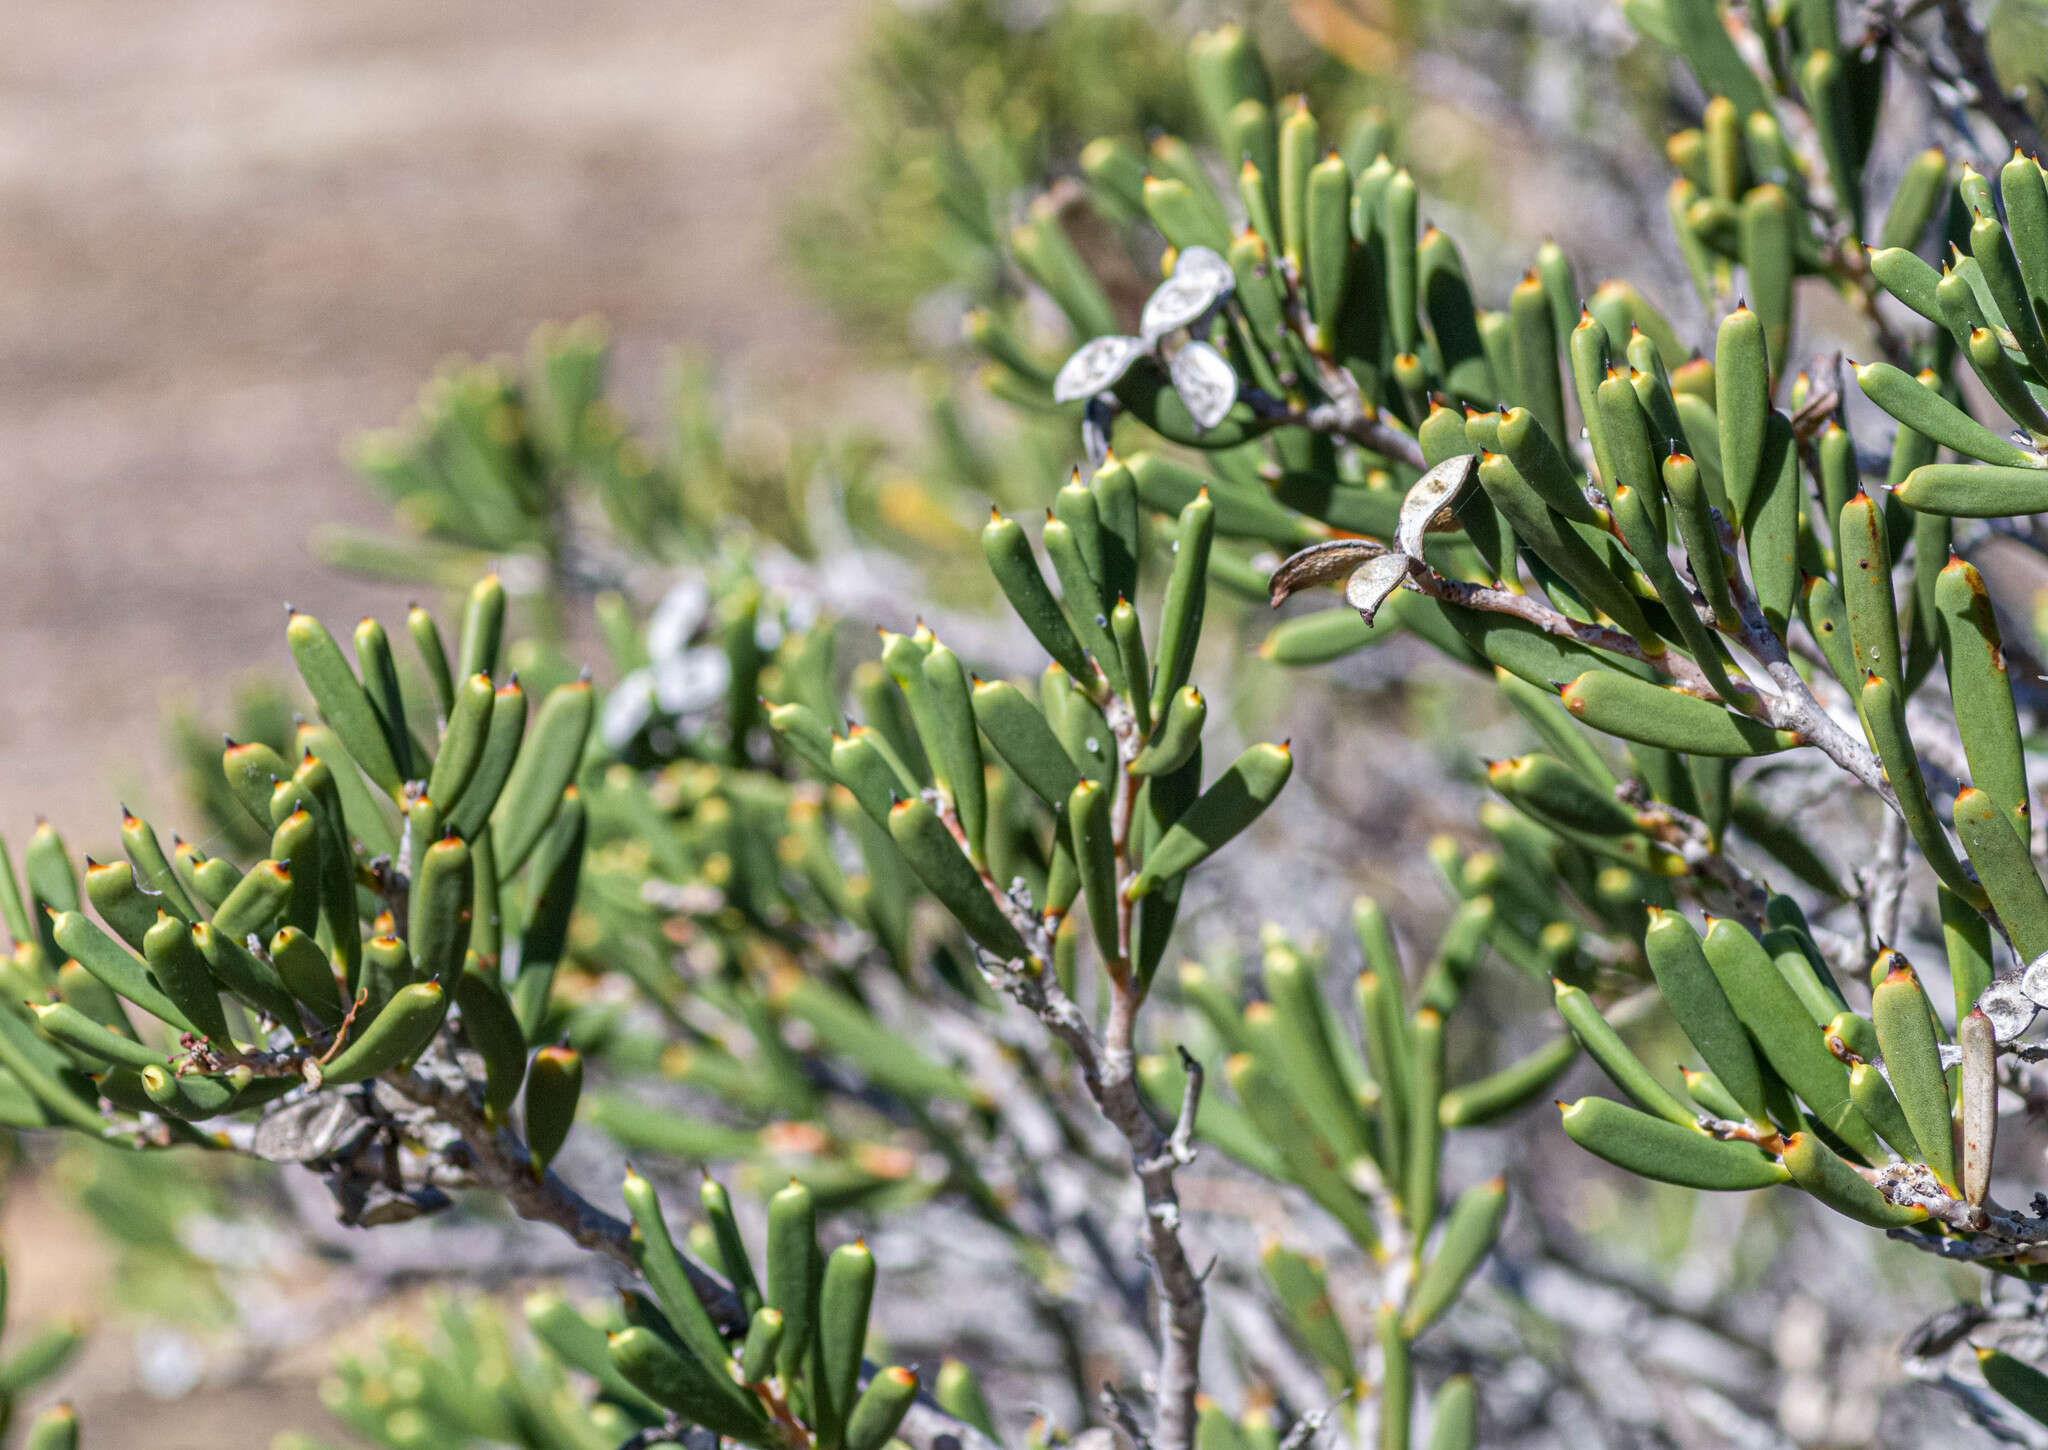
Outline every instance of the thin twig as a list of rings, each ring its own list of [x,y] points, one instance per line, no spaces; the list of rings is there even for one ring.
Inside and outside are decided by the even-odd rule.
[[[475,1182],[501,1195],[521,1218],[554,1226],[583,1248],[598,1253],[637,1275],[639,1271],[628,1224],[591,1204],[550,1170],[536,1178],[525,1145],[507,1130],[491,1128],[467,1085],[458,1087],[420,1070],[385,1078],[403,1096],[429,1110],[459,1133],[470,1151]],[[947,1414],[921,1391],[895,1436],[914,1450],[1001,1450],[997,1443],[974,1427]],[[729,1285],[685,1255],[680,1256],[691,1286],[723,1333],[733,1337],[744,1332],[748,1317]],[[875,1372],[873,1366],[863,1364],[863,1382]]]
[[[1631,778],[1616,788],[1616,797],[1636,815],[1638,824],[1654,838],[1675,850],[1693,875],[1719,886],[1727,895],[1736,916],[1760,931],[1771,894],[1770,886],[1714,845],[1704,821],[1667,803],[1652,800],[1640,782]]]
[[[1649,655],[1632,636],[1612,628],[1574,620],[1536,596],[1444,577],[1412,559],[1409,577],[1420,593],[1469,609],[1506,614],[1523,619],[1550,634],[1647,664],[1664,673],[1687,692],[1714,703],[1723,703],[1721,697],[1692,660],[1669,650],[1655,656]]]
[[[1943,24],[1943,33],[1960,70],[1962,82],[1970,88],[1967,100],[2004,133],[2005,137],[2027,153],[2039,152],[2043,139],[2025,108],[2006,91],[1997,79],[1982,35],[1963,0],[1939,0],[1938,8]]]
[[[1048,970],[1054,956],[1051,931],[1026,898],[1002,889],[984,872],[983,884],[1025,943],[1027,960],[1005,962],[976,954],[988,981],[1032,1012],[1072,1054],[1077,1072],[1101,1113],[1125,1140],[1144,1200],[1146,1251],[1160,1296],[1160,1357],[1151,1450],[1191,1450],[1194,1437],[1199,1350],[1206,1309],[1203,1287],[1180,1238],[1181,1212],[1173,1175],[1193,1155],[1188,1140],[1199,1103],[1200,1070],[1191,1068],[1180,1120],[1172,1134],[1162,1130],[1145,1103],[1136,1075],[1135,1025],[1145,992],[1129,962],[1130,918],[1124,892],[1139,869],[1130,849],[1134,791],[1118,790],[1112,819],[1117,878],[1119,960],[1105,964],[1111,1003],[1101,1036]],[[1116,745],[1120,780],[1130,781],[1129,766],[1145,743],[1127,706],[1112,696],[1105,704]]]
[[[1791,662],[1783,642],[1768,623],[1739,566],[1728,571],[1729,590],[1738,611],[1740,626],[1736,641],[1763,666],[1777,693],[1765,699],[1766,719],[1777,728],[1793,731],[1874,792],[1894,814],[1900,810],[1897,798],[1872,749],[1853,737],[1823,708]],[[1735,556],[1734,541],[1723,521],[1722,529],[1729,556]]]
[[[1366,400],[1354,376],[1339,364],[1319,361],[1319,381],[1328,400],[1297,414],[1283,402],[1247,391],[1247,399],[1256,410],[1273,417],[1275,408],[1311,431],[1343,437],[1385,457],[1423,470],[1427,465],[1417,438],[1391,421],[1384,411]]]

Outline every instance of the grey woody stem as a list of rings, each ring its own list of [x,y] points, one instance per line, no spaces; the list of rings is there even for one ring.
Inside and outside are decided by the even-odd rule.
[[[1156,1381],[1156,1416],[1149,1442],[1151,1450],[1193,1450],[1199,1350],[1206,1313],[1206,1296],[1180,1237],[1181,1215],[1174,1175],[1194,1155],[1190,1142],[1202,1078],[1199,1069],[1191,1070],[1179,1120],[1171,1132],[1161,1129],[1144,1100],[1136,1074],[1135,1027],[1144,992],[1130,963],[1131,909],[1123,894],[1139,869],[1130,849],[1136,790],[1128,768],[1145,744],[1127,705],[1098,682],[1117,747],[1118,781],[1112,820],[1117,879],[1119,962],[1106,964],[1110,991],[1109,1017],[1100,1035],[1052,975],[1053,936],[1044,919],[983,872],[984,886],[1024,940],[1030,960],[1019,962],[980,961],[991,983],[1034,1013],[1072,1055],[1083,1083],[1100,1112],[1124,1139],[1143,1195],[1146,1247],[1160,1301],[1161,1360]],[[940,815],[953,830],[950,807],[941,800]]]
[[[551,1170],[536,1178],[525,1145],[508,1130],[491,1127],[471,1091],[415,1070],[385,1079],[405,1097],[430,1111],[458,1132],[470,1151],[476,1183],[501,1195],[521,1218],[557,1227],[579,1245],[637,1274],[629,1225],[586,1200]],[[997,1443],[976,1428],[949,1416],[922,1392],[895,1435],[913,1450],[1001,1450]],[[745,1332],[747,1319],[738,1297],[722,1279],[682,1254],[691,1285],[723,1332],[732,1336]],[[863,1365],[863,1381],[875,1371],[873,1365]]]

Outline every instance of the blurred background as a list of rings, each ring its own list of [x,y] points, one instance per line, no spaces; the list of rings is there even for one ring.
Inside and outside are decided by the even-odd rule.
[[[404,599],[323,566],[308,542],[315,524],[387,517],[346,465],[343,447],[362,429],[396,419],[443,357],[516,351],[537,321],[598,311],[613,325],[621,380],[649,392],[663,355],[684,343],[718,360],[722,376],[826,413],[867,386],[826,304],[800,287],[782,240],[791,206],[846,151],[845,80],[863,31],[863,7],[821,0],[685,4],[373,3],[345,6],[106,1],[15,15],[0,71],[0,458],[0,536],[13,542],[0,621],[9,687],[0,703],[0,829],[21,834],[39,812],[82,841],[110,827],[111,789],[160,790],[169,764],[150,721],[179,690],[213,693],[253,664],[282,661],[277,617],[284,601],[345,620]]]
[[[1704,314],[1667,239],[1663,142],[1690,100],[1608,0],[1170,4],[1160,0],[596,0],[276,5],[244,0],[81,0],[12,14],[0,63],[0,637],[0,831],[18,840],[44,815],[83,851],[114,837],[117,799],[189,823],[178,740],[284,676],[283,603],[341,622],[437,594],[373,541],[393,512],[350,463],[354,439],[400,420],[444,359],[518,354],[536,323],[600,313],[612,329],[614,393],[642,427],[657,428],[681,376],[726,427],[735,507],[763,509],[770,476],[829,481],[863,546],[832,601],[855,624],[909,608],[908,589],[970,617],[982,599],[971,531],[988,504],[1043,502],[1072,461],[1073,438],[989,403],[957,342],[968,307],[1007,287],[997,239],[1090,137],[1185,122],[1184,37],[1221,18],[1251,19],[1289,86],[1379,103],[1482,296],[1501,296],[1546,234],[1563,241],[1584,284],[1622,271],[1695,335]],[[148,1430],[157,1450],[261,1441],[288,1427],[334,1433],[313,1392],[330,1350],[374,1308],[406,1314],[446,1271],[490,1288],[571,1260],[553,1245],[479,1228],[343,1233],[319,1195],[269,1173],[194,1177],[187,1202],[107,1154],[78,1152],[5,1177],[0,1214],[18,1306],[102,1321],[67,1381],[96,1442]],[[1853,1312],[1871,1246],[1801,1260],[1814,1228],[1781,1204],[1773,1254],[1726,1279],[1733,1220],[1693,1222],[1693,1201],[1551,1170],[1545,1155],[1566,1151],[1548,1119],[1513,1150],[1533,1204],[1519,1286],[1543,1312],[1586,1327],[1597,1356],[1579,1374],[1678,1385],[1700,1422],[1752,1443],[1901,1444],[1954,1413],[1896,1388],[1895,1339],[1953,1292],[1935,1264],[1895,1265],[1883,1323]],[[1248,938],[1264,915],[1328,935],[1361,885],[1379,891],[1402,922],[1431,931],[1449,907],[1422,846],[1438,830],[1470,831],[1477,760],[1515,730],[1471,715],[1471,691],[1421,649],[1376,650],[1310,682],[1249,658],[1267,621],[1246,616],[1235,683],[1244,728],[1306,741],[1286,828],[1324,842],[1319,879],[1248,854],[1209,917]],[[1544,1226],[1568,1218],[1614,1253],[1583,1254]],[[1804,324],[1819,339],[1842,325],[1814,295]],[[1640,1444],[1675,1443],[1646,1409]],[[1872,164],[1881,192],[1909,151]],[[1632,1269],[1668,1270],[1651,1293]]]
[[[828,409],[871,388],[823,303],[800,288],[782,242],[791,198],[844,150],[843,81],[862,34],[862,7],[827,1],[369,4],[91,3],[13,13],[0,65],[0,532],[10,544],[0,604],[0,828],[18,842],[40,814],[86,848],[113,835],[117,795],[179,815],[165,709],[228,694],[255,665],[279,674],[283,601],[339,619],[401,607],[410,591],[327,567],[310,540],[317,523],[380,524],[389,513],[349,469],[344,446],[364,427],[396,419],[443,357],[517,350],[538,320],[600,311],[613,326],[622,383],[650,394],[664,356],[685,341],[770,396]],[[193,1342],[245,1319],[208,1279],[122,1287],[122,1242],[93,1229],[70,1183],[10,1174],[0,1215],[18,1313],[127,1315],[141,1335],[102,1334],[73,1369],[67,1387],[105,1444],[143,1428],[163,1447],[267,1443],[271,1430],[329,1426],[311,1388],[326,1359],[321,1339],[347,1317],[313,1293],[325,1273],[298,1245],[277,1245],[273,1293],[321,1317],[284,1333],[285,1361],[230,1352],[211,1367]],[[204,1369],[213,1381],[164,1426],[151,1391],[188,1389]]]

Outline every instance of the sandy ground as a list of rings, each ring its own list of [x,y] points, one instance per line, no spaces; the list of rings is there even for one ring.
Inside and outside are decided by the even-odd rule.
[[[382,519],[340,457],[352,432],[396,419],[438,359],[517,349],[536,321],[596,310],[614,322],[622,370],[646,385],[669,347],[686,341],[771,396],[825,389],[846,363],[778,264],[781,209],[792,188],[820,172],[831,143],[836,91],[860,7],[826,0],[589,0],[574,6],[515,0],[361,0],[343,7],[237,0],[79,1],[13,9],[0,61],[0,819],[17,844],[38,814],[50,815],[80,849],[112,839],[116,788],[173,807],[158,711],[172,691],[218,700],[244,670],[284,666],[279,605],[287,599],[341,623],[402,604],[402,594],[320,569],[305,542],[314,523]],[[159,1450],[267,1442],[271,1428],[322,1428],[304,1362],[228,1393],[205,1391],[170,1416],[137,1388],[129,1337],[107,1332],[64,1384],[106,1444],[144,1423]],[[105,1269],[88,1234],[33,1191],[4,1206],[18,1318],[88,1308]]]
[[[615,322],[623,370],[653,377],[665,348],[687,340],[740,377],[778,392],[827,386],[835,361],[821,313],[797,297],[777,258],[781,210],[793,186],[820,173],[835,121],[835,87],[860,8],[830,0],[599,0],[570,7],[519,0],[370,0],[345,6],[202,0],[148,5],[85,0],[16,13],[0,56],[0,791],[0,830],[18,841],[38,813],[50,815],[81,849],[112,838],[116,787],[171,806],[157,711],[172,689],[218,699],[240,671],[283,664],[279,608],[285,599],[342,623],[403,598],[315,565],[305,542],[311,524],[382,517],[341,461],[341,444],[358,429],[395,420],[440,358],[518,349],[534,322],[597,310]]]

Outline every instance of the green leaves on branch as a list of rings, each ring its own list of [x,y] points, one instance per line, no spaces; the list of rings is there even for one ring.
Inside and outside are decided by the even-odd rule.
[[[1445,1082],[1444,1032],[1464,1000],[1459,988],[1492,944],[1493,915],[1479,912],[1463,940],[1446,937],[1413,995],[1397,949],[1376,904],[1361,898],[1353,913],[1366,969],[1357,979],[1358,1039],[1345,1032],[1321,985],[1326,965],[1269,927],[1261,967],[1265,999],[1242,1003],[1201,967],[1188,963],[1178,977],[1182,997],[1229,1054],[1224,1063],[1227,1098],[1212,1084],[1194,1124],[1197,1136],[1258,1171],[1295,1184],[1339,1223],[1363,1251],[1383,1260],[1395,1251],[1383,1229],[1398,1218],[1414,1273],[1385,1330],[1401,1347],[1421,1335],[1457,1300],[1494,1246],[1507,1209],[1507,1189],[1498,1179],[1465,1188],[1446,1209],[1438,1188],[1445,1132],[1485,1121],[1526,1101],[1569,1063],[1573,1054],[1550,1046],[1489,1076],[1454,1085]],[[1261,1265],[1298,1341],[1324,1369],[1333,1390],[1350,1387],[1357,1373],[1352,1347],[1334,1319],[1321,1266],[1276,1244],[1263,1251]],[[1159,1059],[1148,1059],[1140,1077],[1156,1109],[1173,1112],[1185,1083]]]
[[[1201,737],[1209,714],[1201,691],[1189,683],[1204,613],[1217,507],[1202,490],[1176,505],[1167,541],[1172,558],[1150,650],[1134,600],[1146,551],[1141,505],[1156,504],[1142,470],[1112,458],[1085,484],[1077,477],[1060,490],[1043,535],[1062,591],[1055,597],[1029,538],[1014,520],[993,514],[981,537],[991,570],[1014,611],[1054,659],[1037,699],[1014,683],[976,679],[931,631],[883,635],[883,662],[897,690],[866,699],[875,729],[855,725],[843,739],[799,707],[781,705],[770,716],[780,735],[810,767],[845,788],[888,834],[902,862],[983,950],[1004,961],[1042,958],[1073,898],[1084,896],[1099,954],[1112,977],[1144,984],[1162,954],[1186,874],[1255,820],[1286,782],[1292,760],[1285,746],[1253,746],[1205,789],[1199,789]],[[996,817],[991,801],[1016,798],[1011,777],[1045,809],[1027,829]],[[998,861],[1046,862],[1034,875],[999,879]],[[907,763],[912,756],[931,764],[930,784]]]
[[[40,1112],[84,1130],[131,1136],[145,1130],[135,1113],[198,1122],[259,1107],[298,1085],[338,1087],[409,1068],[453,1021],[485,1066],[484,1103],[502,1119],[526,1075],[527,1036],[500,976],[500,888],[528,892],[536,909],[523,922],[531,966],[552,977],[582,849],[577,788],[594,713],[589,684],[575,680],[551,690],[528,737],[523,692],[474,671],[449,688],[430,740],[408,721],[408,676],[383,628],[368,620],[355,631],[356,666],[315,618],[293,612],[286,638],[325,726],[303,726],[296,763],[260,742],[230,742],[219,759],[224,800],[266,831],[270,854],[244,871],[179,842],[168,860],[150,823],[123,812],[124,863],[88,862],[84,897],[113,933],[90,921],[61,842],[40,831],[25,854],[30,893],[21,901],[10,867],[3,896],[18,952],[0,1022],[0,1101],[15,1083]],[[466,659],[495,664],[504,593],[489,579],[472,594],[464,639]],[[447,663],[432,619],[416,609],[407,630],[434,698]],[[565,812],[570,850],[549,845]],[[27,905],[45,913],[43,930],[32,930]],[[529,991],[528,1015],[536,1021],[545,1005]],[[404,832],[393,832],[386,811],[396,805]]]

